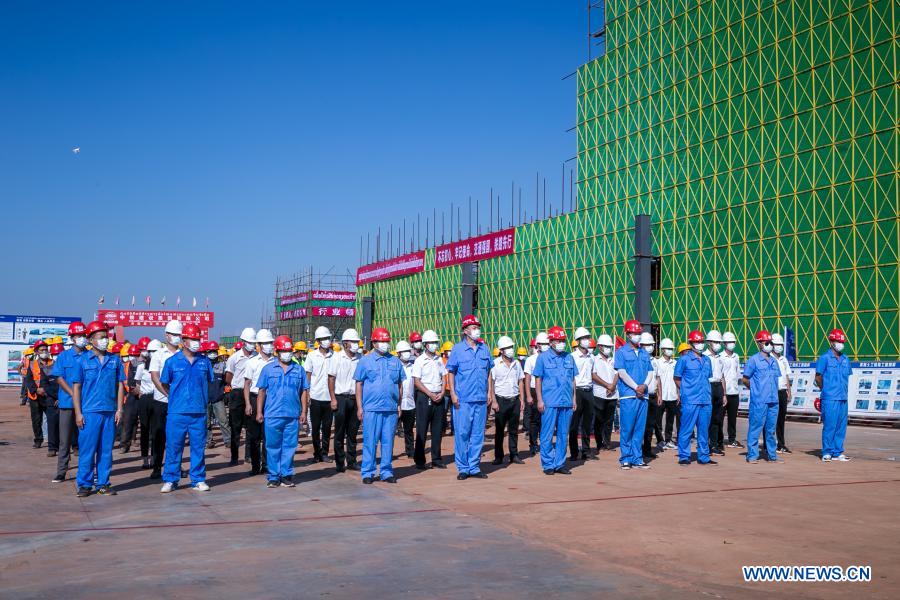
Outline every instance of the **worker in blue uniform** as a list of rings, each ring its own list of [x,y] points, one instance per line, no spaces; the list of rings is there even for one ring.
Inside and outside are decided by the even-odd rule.
[[[674,368],[674,382],[679,391],[680,403],[680,424],[678,432],[678,461],[680,465],[690,465],[691,441],[696,427],[697,449],[697,463],[704,465],[716,465],[716,461],[710,459],[709,436],[709,428],[712,412],[712,391],[710,379],[712,375],[712,363],[710,357],[703,353],[706,345],[704,333],[696,330],[690,332],[688,339],[691,349],[680,356]]]
[[[390,334],[385,328],[376,328],[372,333],[373,351],[360,358],[354,374],[356,383],[357,415],[363,426],[363,448],[361,470],[363,484],[372,484],[376,474],[376,455],[379,444],[381,453],[379,469],[380,480],[387,483],[396,483],[392,465],[392,454],[395,431],[400,411],[399,404],[403,383],[406,377],[403,367],[398,358],[390,354]]]
[[[183,347],[165,362],[160,377],[160,381],[168,397],[168,409],[166,423],[166,443],[161,493],[170,493],[177,487],[181,474],[181,466],[186,437],[190,443],[190,480],[194,491],[206,491],[210,489],[206,481],[205,457],[206,439],[206,418],[208,407],[208,386],[216,379],[210,360],[200,352],[200,328],[195,324],[183,324],[182,333]]]
[[[578,370],[571,354],[566,351],[566,332],[562,327],[554,326],[549,329],[547,333],[551,346],[551,351],[541,353],[538,357],[533,374],[536,378],[537,409],[541,414],[540,447],[541,466],[545,475],[552,475],[558,473],[567,475],[572,473],[565,465],[569,431],[573,412],[577,404],[575,393],[575,377]],[[555,434],[557,443],[552,443]]]
[[[98,321],[90,322],[84,332],[92,349],[79,355],[75,369],[71,374],[72,398],[76,426],[81,430],[79,434],[79,457],[76,484],[78,497],[85,497],[91,494],[95,467],[97,476],[97,494],[102,495],[116,495],[116,491],[109,485],[116,425],[122,420],[123,415],[125,374],[123,365],[119,357],[107,352],[109,342],[107,326]]]
[[[648,388],[654,375],[650,355],[640,346],[642,326],[638,320],[628,320],[625,325],[625,333],[629,342],[615,353],[613,366],[619,376],[618,384],[620,417],[620,469],[627,470],[632,468],[647,469],[651,468],[643,460],[642,446],[647,414]]]
[[[71,453],[78,443],[78,429],[75,425],[73,402],[73,375],[76,371],[81,356],[89,350],[85,349],[88,343],[85,333],[86,329],[84,323],[77,321],[70,324],[68,328],[68,334],[73,344],[59,355],[54,363],[52,374],[56,378],[59,388],[58,398],[59,418],[59,447],[56,474],[51,482],[58,483],[64,482],[69,467]]]
[[[849,358],[843,353],[846,340],[844,332],[840,329],[833,329],[829,334],[830,349],[817,360],[815,380],[816,385],[821,391],[820,396],[823,428],[822,433],[822,448],[821,457],[823,462],[838,461],[845,462],[851,459],[844,454],[844,442],[846,434],[848,415],[848,394],[849,380],[852,370]]]
[[[758,463],[760,432],[764,431],[767,460],[771,462],[782,462],[776,455],[777,444],[775,433],[779,407],[778,398],[778,381],[781,375],[781,371],[777,358],[771,354],[774,349],[771,332],[760,330],[755,337],[759,352],[750,357],[745,365],[742,381],[750,390],[750,398],[748,412],[748,432],[746,461],[753,464]]]
[[[453,346],[446,367],[448,375],[448,383],[453,410],[455,461],[458,472],[457,479],[463,481],[470,477],[486,479],[488,475],[480,470],[481,453],[483,448],[487,411],[487,398],[488,378],[493,362],[489,351],[481,341],[480,322],[474,315],[468,315],[462,319],[463,340]]]
[[[308,404],[308,394],[309,384],[305,370],[295,361],[293,353],[293,342],[289,336],[281,335],[274,340],[274,349],[278,357],[278,361],[271,361],[263,367],[258,380],[258,388],[256,418],[258,423],[264,423],[268,473],[267,488],[287,487],[291,488],[295,487],[293,480],[294,471],[293,462],[297,446],[300,423],[304,423]]]

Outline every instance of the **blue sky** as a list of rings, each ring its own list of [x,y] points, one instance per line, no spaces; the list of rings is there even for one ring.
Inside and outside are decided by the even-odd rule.
[[[118,2],[92,3],[5,1],[0,6],[0,196],[5,217],[2,312],[91,316],[99,294],[129,302],[131,295],[191,299],[209,297],[218,322],[214,335],[230,334],[258,321],[264,305],[270,305],[275,277],[309,267],[356,271],[361,236],[411,217],[480,196],[484,222],[487,218],[486,200],[491,185],[508,201],[511,180],[523,183],[532,208],[535,171],[547,174],[550,199],[559,203],[561,162],[575,155],[575,81],[562,79],[586,59],[584,1],[519,1],[471,2]]]

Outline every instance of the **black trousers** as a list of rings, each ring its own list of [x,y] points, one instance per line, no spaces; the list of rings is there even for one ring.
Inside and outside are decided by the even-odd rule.
[[[333,415],[330,401],[310,400],[310,415],[312,434],[313,453],[315,458],[322,458],[328,454],[331,435],[331,430]]]
[[[78,428],[75,424],[74,409],[58,409],[58,421],[59,447],[57,459],[57,475],[60,479],[64,478],[69,467],[72,448],[77,440],[77,434]]]
[[[569,451],[571,459],[577,459],[579,456],[579,442],[580,440],[581,453],[586,454],[590,449],[590,432],[593,415],[592,404],[593,396],[591,388],[576,388],[575,392],[576,402],[576,407],[572,415],[569,430]]]
[[[168,408],[168,403],[151,399],[149,403],[150,441],[150,450],[153,458],[152,463],[153,472],[157,472],[162,470],[164,463],[164,457],[166,441],[166,424]]]
[[[655,432],[656,435],[658,445],[663,442],[663,437],[661,429],[657,425],[663,407],[657,405],[657,397],[655,393],[648,396],[647,404],[647,412],[642,447],[642,451],[645,456],[652,456],[652,439]]]
[[[673,425],[677,425],[674,434],[677,443],[677,431],[680,427],[680,410],[677,401],[664,401],[659,413],[661,419],[665,414],[665,419],[664,438],[667,443],[673,441]]]
[[[35,443],[43,443],[43,418],[46,414],[48,436],[47,434],[48,451],[58,451],[59,447],[59,425],[58,408],[54,405],[57,401],[47,396],[39,396],[37,400],[30,402],[31,417]]]
[[[414,460],[417,465],[422,466],[426,465],[425,445],[429,430],[431,434],[431,462],[440,462],[442,459],[441,446],[444,429],[445,415],[445,406],[443,401],[435,403],[430,398],[417,389],[415,394],[416,410],[416,432],[414,448]]]
[[[785,423],[788,401],[787,390],[782,390],[778,390],[779,408],[776,427],[777,448],[782,449],[786,447],[785,438]]]
[[[532,395],[533,400],[530,404],[526,402],[525,408],[525,412],[527,424],[527,432],[530,447],[533,449],[539,446],[540,441],[541,419],[542,415],[537,408],[537,404],[536,395]]]
[[[152,394],[144,394],[139,396],[129,395],[124,408],[124,422],[123,433],[121,442],[123,446],[130,446],[134,439],[136,431],[139,425],[141,457],[145,457],[149,456],[149,403],[152,402]]]
[[[708,432],[709,436],[709,444],[710,450],[722,450],[724,446],[724,439],[723,430],[725,409],[723,402],[725,398],[724,393],[724,387],[721,382],[711,382],[712,407],[711,416]]]
[[[408,457],[412,458],[414,454],[414,443],[415,433],[414,428],[416,413],[416,408],[410,408],[412,409],[401,410],[399,421],[402,426],[404,441],[404,449],[405,453]]]
[[[727,400],[726,413],[727,411],[727,436],[729,444],[736,441],[736,426],[739,404],[739,394],[729,394],[726,396]]]
[[[504,441],[504,436],[508,436],[509,457],[514,458],[518,456],[518,431],[520,407],[520,401],[518,397],[506,397],[496,396],[496,400],[500,410],[494,413],[495,427],[495,441],[494,454],[496,460],[501,460],[505,457],[503,447]]]
[[[337,404],[337,409],[334,413],[334,423],[335,427],[334,448],[336,466],[355,465],[357,461],[356,454],[357,437],[360,425],[357,413],[357,402],[354,394],[336,394]]]
[[[617,399],[604,399],[593,395],[592,401],[594,421],[593,425],[594,435],[598,448],[611,448],[611,439],[617,403]]]
[[[263,469],[265,464],[262,448],[264,447],[264,429],[263,424],[257,422],[257,394],[250,393],[251,414],[247,416],[243,399],[243,390],[233,390],[229,402],[230,409],[229,414],[229,424],[231,428],[231,444],[230,448],[232,461],[237,461],[239,454],[241,433],[242,429],[246,431],[246,441],[249,451],[252,472],[257,473]]]

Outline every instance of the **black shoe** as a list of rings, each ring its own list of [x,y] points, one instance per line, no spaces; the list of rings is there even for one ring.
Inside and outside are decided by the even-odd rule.
[[[349,471],[359,471],[359,466],[355,463],[354,463],[346,465],[346,469]]]
[[[563,466],[555,470],[555,472],[560,474],[567,475],[571,475],[571,470],[566,467]]]
[[[150,474],[149,478],[157,480],[161,479],[161,474],[160,470],[154,469],[153,469]]]
[[[97,489],[97,495],[106,495],[113,496],[117,495],[117,491],[109,485],[105,485],[107,486],[102,486]]]
[[[702,462],[698,461],[698,464],[703,465],[716,465],[719,463],[716,461],[711,459],[706,462]]]
[[[432,468],[441,469],[447,469],[446,465],[440,462],[432,462],[431,465]]]
[[[124,454],[130,452],[130,445],[123,445],[121,449],[121,453]]]
[[[406,452],[406,457],[410,459],[414,458],[414,453],[412,452]]]
[[[569,456],[567,460],[569,461],[567,462],[576,462],[580,459],[577,457],[573,456]]]
[[[496,458],[498,459],[494,459],[491,464],[494,465],[502,465],[504,461],[503,460],[502,458]]]
[[[480,471],[479,472],[472,474],[468,475],[473,478],[483,479],[487,479],[488,477],[489,476],[485,473]]]
[[[47,454],[47,457],[56,457],[57,455],[57,451],[53,450],[49,450]]]
[[[88,497],[92,492],[91,488],[83,487],[79,487],[77,490],[76,496],[79,497]]]
[[[678,463],[679,465],[686,466],[690,465],[690,460],[688,459],[682,459],[678,461]]]
[[[381,482],[385,483],[394,484],[398,482],[394,476],[389,476],[389,477],[382,479],[381,478]]]
[[[524,464],[524,461],[516,455],[517,456],[512,457],[511,462],[511,463],[520,464]]]
[[[148,458],[144,457],[141,468],[143,470],[151,469],[151,466]]]
[[[338,464],[338,465],[335,466],[336,472],[341,473],[345,472],[346,471],[346,467],[343,465]]]
[[[427,470],[431,467],[429,465],[425,464],[415,464],[415,468],[418,470]]]
[[[181,472],[181,478],[186,478],[190,475],[189,474],[188,470],[182,469]]]
[[[469,475],[466,473],[461,473],[457,475],[457,480],[459,481],[463,481],[467,479],[468,479]]]
[[[546,469],[542,472],[546,475],[554,475],[555,473],[555,471],[551,469]]]
[[[284,487],[292,488],[296,487],[296,485],[293,481],[293,480],[292,476],[289,476],[281,478],[281,486]]]
[[[329,455],[324,455],[320,460],[322,461],[320,462],[329,463],[334,462],[334,459],[328,456]]]
[[[266,484],[266,488],[272,489],[280,487],[280,481],[276,480],[268,480]]]
[[[588,460],[589,458],[589,454],[586,452],[582,452],[579,457],[579,460],[584,461]]]
[[[251,477],[259,475],[263,471],[260,469],[256,469],[250,468],[252,469],[248,472],[248,476]]]
[[[229,467],[238,466],[239,462],[237,459],[233,459],[229,461],[228,465]]]
[[[534,457],[536,454],[536,447],[534,446],[530,446],[529,451],[531,456]]]
[[[783,447],[782,450],[785,453],[791,454],[793,452],[787,447]]]
[[[33,449],[37,449],[41,448],[43,442],[34,442],[33,445]]]
[[[719,456],[725,456],[725,454],[723,450],[721,449],[715,449],[710,452],[711,454]]]
[[[366,477],[362,479],[362,483],[365,484],[372,484],[373,482],[373,478],[371,477]]]
[[[53,483],[60,483],[65,481],[65,474],[58,474],[50,481]]]

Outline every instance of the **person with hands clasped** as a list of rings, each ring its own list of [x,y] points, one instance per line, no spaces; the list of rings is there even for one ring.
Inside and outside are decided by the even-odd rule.
[[[575,393],[575,379],[577,368],[574,360],[566,348],[566,331],[561,327],[550,327],[547,333],[551,346],[551,351],[540,353],[534,372],[536,380],[537,408],[541,415],[540,452],[542,469],[545,475],[552,475],[556,473],[568,475],[572,473],[565,465],[569,431],[573,412],[577,405]],[[555,446],[552,442],[555,434],[556,440]]]

